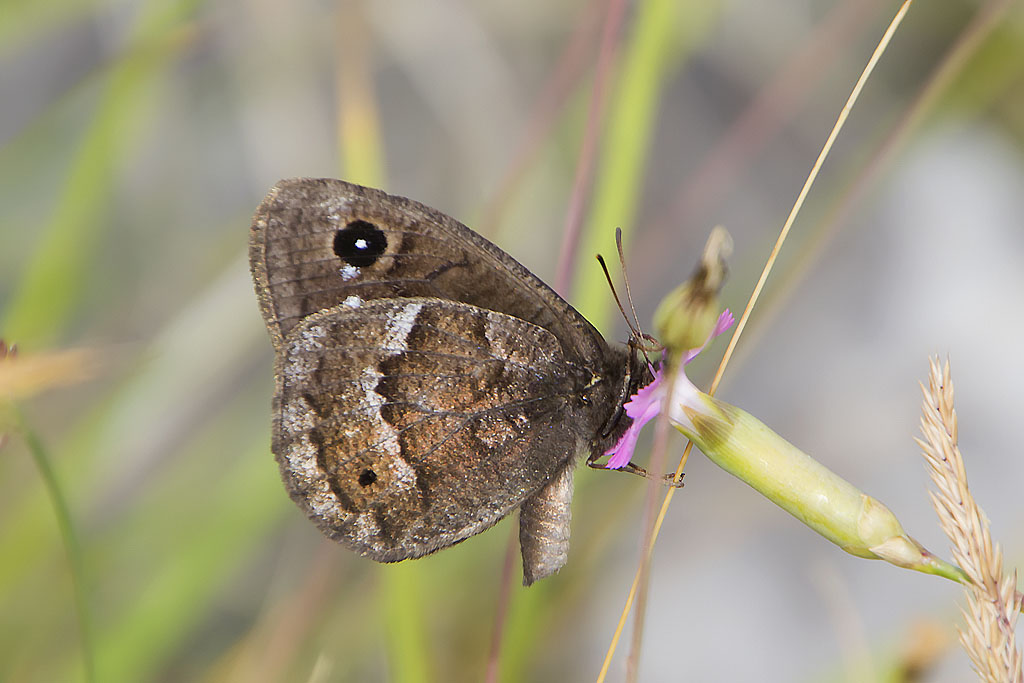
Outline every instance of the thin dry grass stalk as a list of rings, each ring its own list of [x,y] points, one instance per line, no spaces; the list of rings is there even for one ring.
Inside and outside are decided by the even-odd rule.
[[[9,347],[0,339],[0,400],[20,400],[29,398],[50,388],[75,383],[89,379],[96,373],[97,353],[88,349],[73,349],[32,354],[17,354],[13,346]]]
[[[931,359],[929,387],[922,387],[924,397],[921,427],[924,438],[917,441],[929,466],[931,477],[938,491],[929,493],[943,529],[951,541],[954,558],[972,582],[966,586],[967,606],[964,610],[965,626],[959,633],[961,643],[969,655],[980,677],[983,681],[1024,683],[1021,655],[1015,644],[1014,625],[1021,608],[1022,595],[1016,591],[1016,570],[1004,576],[1001,548],[991,540],[988,519],[969,491],[965,467],[958,445],[958,430],[949,362],[941,368],[938,359]]]
[[[8,346],[4,339],[0,339],[0,362],[14,358],[17,351],[16,346],[12,345]],[[2,449],[8,440],[9,436],[5,429],[3,422],[0,422],[0,449]]]

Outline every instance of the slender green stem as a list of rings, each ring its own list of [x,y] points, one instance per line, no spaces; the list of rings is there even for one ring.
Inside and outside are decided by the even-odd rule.
[[[96,682],[94,640],[92,630],[92,621],[87,596],[85,575],[80,543],[74,527],[67,501],[52,464],[52,459],[38,434],[30,427],[19,410],[13,409],[14,417],[18,432],[21,434],[38,469],[52,504],[68,560],[76,613],[81,639],[84,680],[88,683]]]
[[[381,578],[381,585],[378,591],[382,598],[384,612],[386,616],[386,638],[391,680],[401,683],[426,683],[434,679],[424,608],[423,591],[424,583],[417,567],[407,562],[384,567]]]

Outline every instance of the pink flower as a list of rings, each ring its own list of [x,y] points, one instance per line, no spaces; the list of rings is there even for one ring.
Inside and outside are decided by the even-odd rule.
[[[624,406],[625,413],[632,419],[632,423],[622,435],[616,445],[604,453],[610,457],[605,467],[609,469],[620,469],[629,463],[632,458],[640,433],[645,425],[652,420],[662,411],[666,396],[666,384],[662,368],[652,369],[654,378],[652,382],[638,391]],[[734,318],[727,308],[719,317],[715,327],[701,346],[687,351],[683,354],[680,372],[675,382],[674,399],[686,403],[685,396],[699,391],[687,378],[683,369],[685,365],[692,361],[707,345],[710,341],[732,326]]]

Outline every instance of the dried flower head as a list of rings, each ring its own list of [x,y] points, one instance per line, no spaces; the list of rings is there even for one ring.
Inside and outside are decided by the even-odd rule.
[[[1016,589],[1016,572],[1003,573],[1002,550],[991,539],[988,519],[969,491],[964,461],[958,446],[958,429],[949,362],[942,368],[937,359],[931,359],[929,387],[921,387],[924,395],[921,425],[923,439],[917,439],[937,490],[930,495],[944,532],[951,539],[953,556],[968,578],[964,628],[960,630],[960,639],[982,681],[1024,683],[1021,655],[1015,644],[1014,624],[1022,606],[1022,596]]]

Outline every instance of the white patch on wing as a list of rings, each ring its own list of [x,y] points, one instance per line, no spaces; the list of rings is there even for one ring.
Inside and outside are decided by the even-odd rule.
[[[309,377],[318,365],[318,359],[324,348],[323,338],[327,335],[325,328],[321,325],[314,325],[302,330],[296,338],[291,339],[287,355],[288,361],[285,365],[284,374],[294,381],[301,381]]]
[[[353,295],[349,295],[343,302],[344,305],[351,308],[358,308],[362,305],[363,301],[359,296]]]
[[[355,519],[354,530],[354,538],[366,547],[372,545],[371,540],[380,533],[380,528],[372,514],[368,512],[360,513]]]
[[[288,433],[296,433],[312,429],[315,425],[314,417],[314,412],[311,407],[305,399],[301,397],[297,397],[288,401],[283,410],[282,419],[284,429]]]
[[[381,414],[381,408],[385,402],[385,398],[375,391],[376,386],[381,376],[374,367],[365,367],[359,379],[363,395],[359,403],[360,412],[365,412],[370,418],[372,425],[368,431],[376,437],[376,441],[387,453],[396,457],[400,455],[401,450],[397,432],[394,427],[385,421]]]
[[[415,486],[416,480],[416,472],[405,460],[400,457],[395,457],[389,464],[389,469],[392,475],[394,484],[401,490],[407,490]]]
[[[293,343],[293,348],[297,351],[316,351],[323,348],[323,344],[321,340],[326,336],[326,329],[321,325],[313,325],[308,328],[304,329],[299,336]]]
[[[357,277],[360,273],[360,269],[350,264],[346,264],[339,269],[339,274],[344,281],[349,281]]]
[[[304,502],[312,513],[320,518],[328,520],[338,520],[339,503],[317,462],[317,450],[310,440],[308,433],[304,433],[288,447],[285,456],[290,474],[296,481],[296,488],[304,492]]]
[[[484,327],[485,331],[485,335],[491,349],[491,355],[496,358],[506,358],[510,355],[504,343],[505,339],[504,335],[496,334],[501,331],[498,325],[498,321],[493,313],[488,313],[487,322]]]
[[[373,409],[374,411],[379,412],[380,407],[383,403],[383,398],[375,390],[377,383],[381,376],[374,367],[365,367],[360,376],[359,381],[363,394],[363,398],[360,402],[360,407]]]
[[[423,303],[417,302],[408,304],[399,311],[389,317],[382,346],[384,350],[391,351],[391,356],[406,350],[406,340],[422,307]]]

